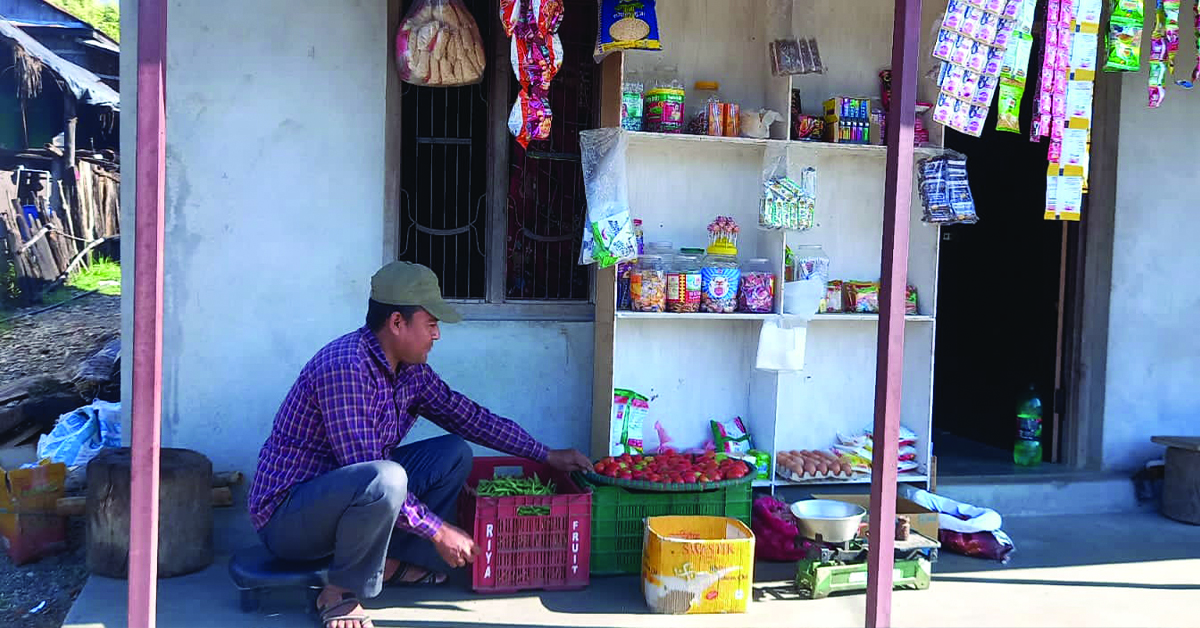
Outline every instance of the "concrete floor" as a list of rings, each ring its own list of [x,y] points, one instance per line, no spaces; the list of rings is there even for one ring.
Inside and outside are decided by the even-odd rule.
[[[1152,513],[1114,515],[1007,518],[1005,528],[1018,547],[1007,565],[946,554],[934,566],[935,580],[928,591],[897,591],[893,598],[894,626],[1200,626],[1200,540],[1200,528],[1176,523]],[[863,626],[865,595],[852,594],[820,600],[796,600],[784,586],[789,574],[786,565],[761,565],[756,576],[756,600],[745,615],[659,616],[647,614],[636,578],[594,579],[589,589],[581,592],[531,593],[482,597],[469,592],[464,584],[433,590],[388,591],[368,604],[379,628],[424,628],[533,626],[552,628],[595,626],[647,627],[806,626]],[[160,582],[158,625],[162,628],[238,628],[316,626],[314,619],[300,612],[298,596],[281,595],[269,600],[262,614],[240,614],[236,596],[220,561],[204,573]],[[116,628],[125,625],[126,582],[92,577],[63,626],[70,628]]]

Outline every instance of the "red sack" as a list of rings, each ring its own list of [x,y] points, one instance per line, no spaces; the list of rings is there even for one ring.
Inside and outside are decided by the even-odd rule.
[[[800,560],[806,557],[806,551],[796,546],[799,533],[792,514],[787,504],[771,496],[762,496],[755,500],[752,510],[752,530],[756,538],[755,547],[756,558],[767,561],[790,562]]]
[[[943,548],[954,553],[961,554],[966,556],[1007,562],[1009,553],[1014,549],[1013,545],[1005,541],[992,532],[983,532],[965,533],[943,529],[939,531],[939,540]]]

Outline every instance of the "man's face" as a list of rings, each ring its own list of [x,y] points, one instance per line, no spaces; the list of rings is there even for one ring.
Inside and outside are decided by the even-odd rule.
[[[387,325],[395,352],[402,364],[421,364],[426,363],[434,342],[440,338],[440,332],[437,319],[422,309],[413,314],[411,321],[407,321],[398,313],[393,313]]]

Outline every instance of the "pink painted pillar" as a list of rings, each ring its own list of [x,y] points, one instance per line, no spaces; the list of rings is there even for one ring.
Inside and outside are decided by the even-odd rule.
[[[156,621],[156,597],[158,542],[158,499],[160,458],[163,258],[165,183],[165,74],[167,14],[166,0],[138,0],[137,86],[135,204],[133,363],[131,402],[132,420],[132,461],[130,539],[128,586],[128,627],[133,628],[154,628]]]
[[[891,602],[893,582],[898,443],[900,421],[905,321],[905,297],[914,158],[913,148],[921,16],[921,0],[896,0],[893,35],[891,109],[888,116],[887,155],[884,198],[880,314],[878,337],[871,494],[870,544],[866,622],[867,628],[882,628],[891,624]]]

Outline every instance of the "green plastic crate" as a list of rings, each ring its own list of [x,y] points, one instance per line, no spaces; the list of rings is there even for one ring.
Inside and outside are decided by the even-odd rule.
[[[649,492],[628,490],[620,487],[593,484],[577,476],[577,481],[592,489],[592,528],[591,573],[597,575],[635,574],[641,572],[644,519],[651,516],[674,515],[700,515],[736,518],[749,526],[752,507],[752,486],[750,482],[742,485],[700,492]]]

